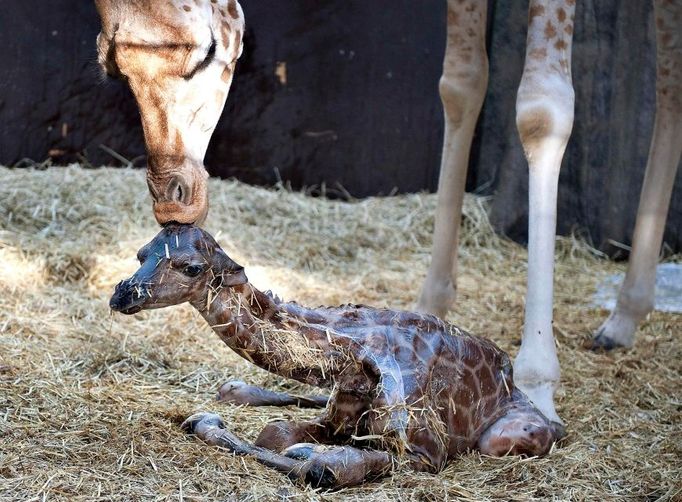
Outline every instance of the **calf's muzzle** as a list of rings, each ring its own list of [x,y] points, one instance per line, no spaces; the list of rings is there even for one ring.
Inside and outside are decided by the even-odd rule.
[[[112,310],[128,315],[136,313],[142,310],[144,302],[147,298],[147,291],[138,284],[130,279],[119,282],[110,300],[109,305]]]

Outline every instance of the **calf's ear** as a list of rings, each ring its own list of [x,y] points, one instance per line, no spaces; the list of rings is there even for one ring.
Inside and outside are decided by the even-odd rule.
[[[223,273],[223,285],[230,286],[230,287],[245,284],[249,281],[244,271],[243,267],[239,266],[237,269],[229,273]]]
[[[221,278],[221,285],[231,287],[247,283],[248,279],[242,266],[233,261],[222,249],[216,249],[216,263],[218,270],[216,270],[216,276]]]

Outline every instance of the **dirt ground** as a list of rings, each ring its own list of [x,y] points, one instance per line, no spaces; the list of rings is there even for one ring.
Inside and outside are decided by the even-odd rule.
[[[197,410],[212,410],[221,414],[232,431],[251,440],[265,423],[275,419],[314,416],[315,410],[241,408],[214,402],[215,390],[227,379],[239,378],[253,384],[303,392],[302,386],[259,370],[234,354],[213,334],[199,315],[186,305],[131,316],[112,315],[107,304],[113,285],[136,269],[135,252],[157,232],[142,170],[86,170],[75,166],[44,171],[0,169],[0,500],[364,500],[680,500],[682,496],[682,316],[655,312],[642,324],[634,350],[602,354],[581,348],[608,313],[588,306],[598,280],[625,267],[605,260],[577,239],[559,238],[555,301],[555,331],[563,374],[557,409],[567,424],[568,436],[547,458],[487,458],[475,453],[462,456],[437,475],[417,474],[403,468],[382,481],[336,492],[323,492],[292,484],[287,478],[252,461],[209,447],[180,431],[179,422]],[[256,188],[235,182],[211,180],[211,212],[206,226],[256,285],[305,304],[361,303],[410,309],[425,274],[430,249],[435,196],[409,195],[347,203],[331,201],[285,190]],[[466,197],[458,304],[448,319],[468,331],[491,338],[514,356],[522,330],[526,252],[522,247],[495,236],[488,225],[483,198]]]

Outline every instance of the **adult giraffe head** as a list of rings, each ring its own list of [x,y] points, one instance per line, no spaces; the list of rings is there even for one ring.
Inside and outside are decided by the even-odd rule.
[[[147,181],[153,201],[154,214],[158,222],[199,223],[205,219],[208,210],[207,173],[203,166],[204,155],[228,94],[237,58],[241,55],[244,20],[242,10],[236,0],[95,0],[102,22],[102,29],[97,39],[99,63],[109,75],[122,78],[129,84],[139,107],[148,157]]]

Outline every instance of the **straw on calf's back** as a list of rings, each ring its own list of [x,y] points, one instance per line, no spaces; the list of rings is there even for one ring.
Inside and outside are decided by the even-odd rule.
[[[253,446],[231,435],[216,415],[202,414],[189,418],[185,427],[210,443],[223,445],[238,453],[253,455],[263,463],[318,485],[345,486],[385,473],[397,459],[406,459],[415,469],[439,471],[452,456],[476,447],[486,454],[545,454],[561,433],[560,427],[549,422],[514,385],[510,360],[494,343],[468,334],[432,316],[359,305],[307,308],[294,303],[283,303],[251,286],[242,267],[229,258],[208,233],[191,225],[169,225],[137,253],[142,266],[130,279],[120,282],[111,301],[112,308],[128,314],[190,301],[224,342],[244,358],[273,373],[334,391],[323,414],[311,422],[276,422],[268,425]],[[324,449],[307,441],[341,446]],[[279,398],[275,404],[292,403]],[[266,404],[261,393],[257,402]]]

